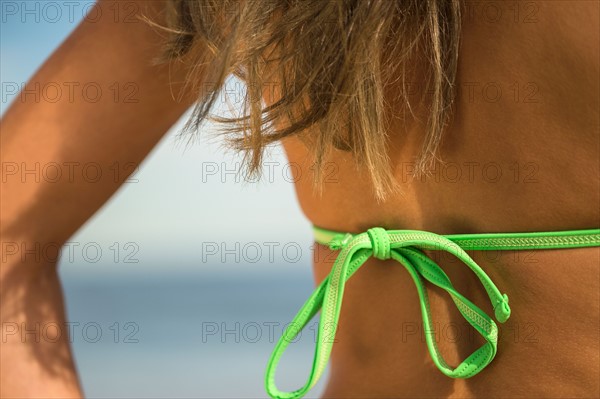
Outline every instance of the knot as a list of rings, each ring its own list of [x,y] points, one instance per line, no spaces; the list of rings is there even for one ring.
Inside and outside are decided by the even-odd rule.
[[[386,260],[391,258],[391,245],[389,236],[386,230],[379,227],[375,227],[366,231],[370,239],[373,251],[373,256],[378,259],[382,260]]]
[[[503,323],[507,321],[510,316],[511,312],[511,310],[508,304],[508,296],[505,294],[502,295],[502,300],[496,303],[494,307],[494,311],[496,319],[501,323]]]

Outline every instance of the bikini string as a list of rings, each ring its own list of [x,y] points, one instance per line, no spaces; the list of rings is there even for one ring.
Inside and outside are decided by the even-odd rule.
[[[345,283],[371,256],[381,260],[394,259],[408,271],[416,286],[420,300],[426,342],[433,361],[440,371],[449,377],[458,378],[468,378],[477,374],[492,361],[497,351],[498,327],[491,317],[457,291],[444,271],[421,250],[443,250],[457,257],[477,276],[487,293],[493,307],[496,320],[503,323],[510,317],[510,309],[507,294],[502,294],[488,276],[460,246],[444,237],[430,232],[418,231],[387,230],[378,227],[357,235],[341,234],[333,238],[329,243],[330,250],[341,250],[330,273],[301,308],[279,340],[272,354],[266,369],[266,391],[274,399],[289,399],[300,398],[314,386],[325,370],[333,345],[342,304]],[[428,296],[424,279],[446,291],[450,296],[463,317],[487,341],[458,365],[454,367],[450,366],[441,355],[436,343]],[[312,368],[305,385],[298,389],[290,392],[279,391],[275,383],[275,374],[278,363],[289,343],[296,337],[320,309],[321,311]]]

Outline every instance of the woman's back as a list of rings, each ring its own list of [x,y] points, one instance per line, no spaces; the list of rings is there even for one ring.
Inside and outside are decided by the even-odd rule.
[[[358,233],[375,226],[391,229],[419,229],[441,234],[564,230],[598,227],[599,93],[598,2],[466,2],[464,8],[453,120],[443,134],[439,162],[430,175],[414,180],[410,177],[425,134],[425,122],[431,114],[425,106],[406,113],[402,104],[388,104],[388,111],[397,113],[388,130],[390,164],[403,192],[378,203],[369,172],[356,170],[350,153],[333,150],[325,156],[321,197],[312,192],[313,153],[293,134],[282,142],[298,176],[296,183],[299,202],[309,220],[322,228]],[[247,52],[232,45],[229,60],[240,54],[257,68],[270,41],[269,31],[249,32],[243,29],[275,28],[280,45],[292,32],[293,46],[284,47],[297,77],[315,76],[305,69],[317,64],[326,76],[311,87],[311,94],[323,111],[336,100],[356,99],[354,85],[373,69],[359,69],[377,45],[365,46],[383,19],[388,32],[395,28],[385,11],[392,9],[409,22],[419,21],[426,6],[457,4],[449,1],[409,2],[310,2],[321,14],[301,1],[229,2],[226,10],[221,1],[130,1],[141,14],[164,24],[164,5],[176,6],[183,16],[173,31],[184,31],[173,49],[184,61],[159,66],[150,62],[160,51],[162,35],[147,24],[128,23],[112,13],[120,2],[99,0],[94,8],[99,18],[85,20],[30,80],[24,92],[50,83],[95,82],[110,88],[116,82],[135,82],[139,101],[118,103],[106,95],[97,102],[71,101],[65,96],[56,101],[37,101],[29,95],[13,103],[2,119],[2,160],[4,165],[22,165],[27,171],[39,164],[82,165],[92,162],[106,172],[93,185],[81,178],[58,181],[23,179],[16,173],[1,181],[1,243],[21,243],[21,248],[59,247],[112,196],[133,170],[114,178],[114,165],[137,165],[197,98],[198,93],[184,85],[191,61],[197,87],[219,89],[232,64],[214,72],[183,51],[189,44],[209,59],[231,32],[220,29],[221,16],[242,23],[233,44],[256,45]],[[434,365],[426,349],[417,293],[407,272],[395,262],[370,259],[348,283],[332,358],[331,380],[324,396],[337,397],[599,396],[599,248],[552,250],[472,252],[472,256],[509,298],[513,316],[501,327],[497,358],[481,373],[467,380],[446,378]],[[67,333],[57,340],[38,342],[12,340],[2,344],[0,395],[10,397],[81,397],[81,393],[69,347]],[[2,322],[33,324],[66,322],[55,261],[40,261],[19,252],[4,256],[0,269]],[[482,344],[444,294],[430,287],[432,311],[440,351],[453,366]],[[441,252],[429,254],[445,269],[458,291],[492,314],[480,285],[462,263]],[[335,255],[323,246],[316,246],[315,279],[320,282],[329,272]],[[250,151],[262,149],[261,109],[257,101],[251,101],[255,118],[251,120]],[[284,23],[268,25],[262,15],[262,7],[276,14],[287,6]],[[418,98],[424,87],[415,77],[408,95]],[[380,132],[370,130],[365,147],[380,141]],[[340,58],[333,50],[339,43],[353,48]],[[340,66],[345,73],[340,80],[330,66]],[[418,16],[409,21],[411,14],[398,9],[405,6]],[[400,85],[384,87],[393,95]],[[319,27],[316,20],[335,24]],[[291,90],[291,100],[303,100]],[[321,45],[331,53],[323,57]]]
[[[362,232],[375,225],[389,229],[425,230],[441,234],[504,232],[553,231],[593,228],[599,226],[599,70],[598,4],[593,2],[572,2],[482,3],[467,3],[463,17],[456,100],[452,122],[444,134],[440,151],[441,163],[436,163],[428,176],[412,178],[425,127],[414,118],[395,119],[389,132],[390,159],[403,193],[377,203],[368,175],[356,170],[349,154],[335,150],[325,160],[323,196],[312,194],[311,155],[300,141],[292,137],[283,141],[290,162],[301,166],[295,183],[301,208],[313,224],[335,231]],[[598,395],[599,284],[599,248],[553,250],[470,252],[475,260],[510,298],[513,315],[501,328],[498,356],[486,370],[469,380],[451,379],[441,374],[430,360],[423,336],[418,296],[408,273],[394,261],[371,260],[347,283],[344,304],[332,357],[332,377],[325,397],[467,396],[481,394],[496,396]],[[437,322],[439,346],[451,365],[456,365],[481,344],[470,327],[465,326],[450,298],[432,290],[433,317]],[[461,292],[480,306],[486,304],[485,291],[464,266],[449,255],[433,254]],[[335,255],[319,245],[314,268],[317,283],[329,273]],[[426,111],[415,111],[422,121]]]

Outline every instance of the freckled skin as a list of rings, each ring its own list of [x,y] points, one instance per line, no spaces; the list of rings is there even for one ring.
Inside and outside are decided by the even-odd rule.
[[[296,137],[283,142],[289,161],[301,166],[302,175],[296,182],[299,205],[314,224],[330,229],[358,232],[374,226],[396,229],[421,229],[441,234],[557,230],[592,228],[599,226],[599,72],[598,2],[578,1],[475,2],[469,6],[464,21],[458,80],[458,96],[453,120],[444,135],[440,156],[447,163],[423,181],[408,178],[423,135],[423,126],[416,119],[394,120],[389,130],[390,158],[404,192],[379,203],[374,199],[366,173],[355,169],[348,155],[334,150],[328,159],[322,196],[312,193],[310,155]],[[452,380],[434,368],[421,335],[421,319],[416,290],[406,271],[392,261],[369,260],[347,284],[343,309],[332,355],[332,372],[324,397],[599,397],[599,252],[598,248],[540,251],[472,252],[473,257],[510,299],[513,315],[501,329],[498,355],[489,367],[471,380]],[[170,69],[150,66],[147,60],[157,52],[158,34],[141,24],[114,23],[109,11],[107,20],[82,24],[34,76],[31,82],[97,82],[104,88],[115,82],[135,82],[139,85],[138,103],[121,104],[105,97],[99,103],[15,101],[2,120],[1,150],[2,162],[48,163],[97,162],[106,171],[114,165],[138,164],[192,102],[192,94],[174,102],[168,82],[183,82],[186,72],[175,65]],[[125,168],[117,180],[112,173],[92,186],[83,180],[33,183],[10,179],[2,183],[0,207],[2,242],[63,243],[112,195],[133,170]],[[81,397],[81,392],[65,335],[57,342],[34,345],[17,341],[3,342],[0,354],[0,397]],[[61,288],[53,263],[21,262],[16,256],[0,264],[2,322],[64,323]],[[432,312],[440,333],[439,346],[449,364],[456,365],[480,345],[447,297],[431,289]],[[491,314],[479,282],[463,266],[446,254],[432,254],[460,292]],[[320,246],[314,267],[316,283],[328,274],[333,258],[326,248]],[[160,14],[161,2],[128,1],[142,9],[151,3],[150,16]],[[100,0],[100,4],[111,8],[111,0]],[[421,121],[426,110],[416,109]]]
[[[375,226],[396,229],[421,229],[441,234],[562,230],[596,228],[599,224],[599,66],[598,2],[539,2],[528,3],[500,2],[471,4],[464,18],[457,86],[458,94],[453,121],[444,134],[440,155],[446,165],[438,165],[432,176],[423,181],[410,179],[411,164],[418,152],[424,127],[414,119],[393,124],[390,130],[390,158],[404,192],[377,204],[365,173],[354,169],[348,155],[335,150],[328,159],[330,178],[320,198],[313,194],[310,182],[310,155],[297,139],[287,139],[284,144],[290,161],[303,165],[303,176],[296,181],[298,200],[306,216],[316,225],[338,231],[360,232]],[[324,397],[597,397],[599,393],[599,331],[600,251],[596,248],[559,250],[471,252],[472,256],[509,298],[513,314],[501,328],[497,357],[481,374],[467,380],[445,378],[434,366],[421,335],[421,317],[416,290],[407,272],[393,261],[369,260],[346,285],[345,299],[332,356],[331,376]],[[447,295],[430,288],[434,320],[439,323],[440,348],[450,365],[456,365],[482,344],[469,329]],[[449,255],[437,253],[435,258],[448,274],[458,290],[489,313],[493,314],[481,285],[467,268]],[[316,284],[328,274],[334,259],[323,246],[314,266]]]

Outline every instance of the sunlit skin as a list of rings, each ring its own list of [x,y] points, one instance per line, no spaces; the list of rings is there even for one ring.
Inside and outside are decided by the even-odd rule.
[[[175,66],[152,67],[149,62],[159,51],[160,36],[144,23],[126,23],[121,19],[115,20],[110,1],[100,1],[103,18],[83,22],[31,79],[30,88],[36,81],[42,86],[50,82],[95,82],[105,89],[115,82],[135,82],[139,90],[136,103],[116,102],[113,96],[102,96],[98,102],[80,101],[69,102],[68,96],[63,96],[59,102],[37,101],[30,95],[23,101],[15,101],[2,120],[1,151],[2,163],[35,164],[78,162],[80,166],[88,162],[98,162],[103,172],[103,178],[92,184],[80,178],[62,179],[55,183],[42,180],[39,184],[29,178],[24,185],[20,179],[6,179],[1,188],[1,228],[2,242],[20,242],[32,247],[36,244],[64,243],[117,189],[133,170],[124,166],[131,163],[138,165],[193,101],[192,97],[176,102],[172,93],[179,93],[185,74]],[[59,343],[43,341],[39,344],[12,339],[2,344],[0,394],[4,397],[78,397],[82,395],[77,379],[65,334]],[[20,256],[10,256],[1,266],[1,314],[3,323],[36,323],[53,322],[64,323],[62,292],[54,264],[40,263],[30,256],[25,263],[20,262]],[[163,5],[159,2],[138,1],[135,7],[153,17]],[[116,175],[110,171],[116,161],[123,172]]]
[[[441,234],[561,230],[595,228],[600,224],[599,139],[599,4],[585,1],[541,1],[517,11],[503,2],[494,2],[502,11],[500,18],[482,15],[481,1],[464,17],[454,119],[445,132],[439,157],[447,164],[422,181],[410,179],[411,166],[422,143],[425,108],[415,108],[416,118],[393,119],[389,129],[390,161],[403,191],[378,204],[366,173],[355,168],[349,154],[334,150],[326,160],[329,166],[321,197],[312,193],[311,154],[296,137],[283,142],[289,161],[302,166],[296,185],[299,204],[308,219],[320,227],[357,233],[372,227],[425,230]],[[496,359],[480,374],[466,381],[447,378],[434,367],[421,334],[421,317],[416,289],[406,270],[393,261],[369,260],[348,283],[331,362],[331,374],[323,397],[595,397],[599,396],[600,256],[599,248],[536,251],[474,252],[470,254],[509,298],[514,313],[502,327]],[[147,61],[157,54],[160,35],[143,23],[127,24],[108,18],[95,23],[83,22],[34,76],[30,82],[94,81],[107,86],[112,82],[137,82],[139,103],[118,103],[107,97],[96,103],[15,101],[2,120],[1,149],[2,162],[97,162],[108,171],[112,165],[139,164],[176,120],[192,103],[195,96],[180,89],[185,76],[180,64],[157,67]],[[1,242],[64,243],[118,188],[132,170],[124,170],[116,181],[113,173],[97,182],[22,183],[14,178],[1,183]],[[82,396],[66,337],[58,342],[34,344],[9,341],[1,346],[0,394],[4,397],[78,397]],[[54,264],[20,261],[20,257],[9,257],[0,265],[2,322],[64,322],[62,292]],[[454,366],[481,345],[446,295],[431,288],[432,314],[440,329],[439,347],[449,363]],[[442,253],[431,255],[443,267],[459,291],[491,314],[482,286],[461,263]],[[319,245],[314,266],[315,284],[327,275],[335,255]],[[138,1],[140,8],[155,16],[163,3]]]
[[[370,193],[367,175],[353,170],[348,155],[335,151],[330,158],[330,183],[324,184],[322,198],[311,195],[310,176],[299,178],[296,185],[300,205],[308,218],[318,226],[338,231],[361,232],[374,226],[396,229],[419,229],[443,234],[562,230],[592,228],[599,226],[599,71],[598,4],[593,2],[537,2],[537,23],[515,23],[507,5],[502,7],[505,16],[494,24],[480,16],[464,20],[458,82],[459,94],[454,121],[446,131],[440,155],[447,164],[424,181],[410,181],[410,165],[418,151],[423,127],[409,118],[406,129],[400,121],[390,129],[391,158],[404,192],[379,205]],[[443,376],[431,361],[424,341],[419,334],[421,319],[417,291],[408,273],[394,261],[369,260],[346,285],[345,299],[332,356],[331,376],[325,397],[517,397],[597,397],[599,393],[599,332],[600,252],[598,248],[536,251],[472,252],[472,256],[509,297],[513,315],[502,327],[497,357],[487,369],[469,380],[454,380]],[[456,365],[482,344],[465,324],[448,296],[432,289],[433,317],[441,326],[439,346],[451,365]],[[492,314],[482,286],[468,269],[449,255],[434,255],[462,293]],[[301,143],[292,138],[284,144],[290,161],[303,163],[308,176],[310,158]],[[330,270],[333,259],[322,246],[314,267],[316,283],[322,280]],[[492,82],[503,91],[500,98],[489,86],[486,98],[483,88]]]

